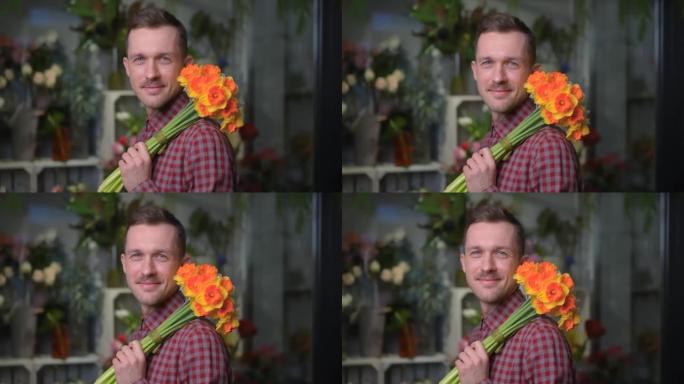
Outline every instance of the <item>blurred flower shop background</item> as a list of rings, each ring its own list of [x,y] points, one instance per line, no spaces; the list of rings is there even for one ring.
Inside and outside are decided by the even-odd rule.
[[[0,190],[9,192],[94,191],[101,180],[115,167],[121,155],[144,125],[146,118],[144,110],[131,90],[122,63],[125,52],[126,21],[129,14],[144,5],[153,4],[166,9],[178,17],[188,31],[190,52],[198,63],[216,63],[239,83],[246,126],[229,137],[238,157],[241,191],[312,191],[313,117],[314,59],[312,2],[299,0],[257,1],[235,0],[217,1],[137,0],[7,0],[0,3]]]
[[[585,90],[592,132],[575,146],[580,159],[584,189],[588,191],[639,191],[655,189],[654,174],[656,89],[654,3],[650,0],[624,0],[604,1],[582,0],[344,0],[342,4],[342,47],[343,191],[440,191],[459,173],[467,158],[479,148],[481,140],[490,129],[491,115],[478,94],[469,64],[474,58],[474,38],[478,21],[486,14],[495,10],[511,13],[524,21],[533,31],[537,44],[537,60],[544,71],[562,71]]]
[[[0,199],[0,347],[0,383],[92,383],[110,364],[113,353],[140,324],[140,306],[126,286],[120,262],[127,214],[139,206],[150,201],[169,210],[185,225],[188,241],[188,251],[196,263],[211,263],[232,279],[236,288],[236,301],[241,320],[239,329],[224,338],[231,355],[231,366],[238,383],[312,383],[313,256],[312,224],[315,211],[311,194],[206,195],[177,194],[134,196],[78,193],[74,194],[12,194]]]
[[[520,220],[526,231],[526,255],[535,261],[549,261],[574,277],[582,324],[565,335],[572,349],[578,383],[660,383],[661,308],[663,288],[660,250],[662,203],[658,194],[575,194],[555,195],[533,194],[472,194],[465,196],[438,194],[349,194],[343,196],[342,241],[342,384],[393,383],[437,383],[452,367],[463,337],[480,324],[481,312],[479,302],[468,287],[459,263],[459,250],[462,245],[466,210],[484,202],[502,204]]]

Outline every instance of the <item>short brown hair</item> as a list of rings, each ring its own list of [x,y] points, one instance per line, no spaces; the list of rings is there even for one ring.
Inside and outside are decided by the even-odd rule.
[[[152,225],[167,224],[173,226],[176,231],[177,244],[181,258],[185,255],[186,243],[186,234],[185,229],[178,219],[168,211],[164,209],[151,204],[147,204],[135,210],[129,215],[126,231],[126,235],[131,227],[135,225]]]
[[[480,37],[483,33],[492,32],[511,32],[515,31],[523,33],[526,36],[528,45],[528,49],[531,59],[532,59],[530,65],[534,64],[536,60],[536,44],[534,36],[531,30],[523,21],[516,17],[506,13],[494,12],[485,15],[480,21],[477,27],[475,38],[475,51],[477,51],[477,45]]]
[[[128,25],[128,29],[126,39],[126,52],[127,54],[128,42],[128,38],[132,30],[140,28],[156,28],[164,26],[169,26],[173,27],[177,30],[179,38],[179,45],[181,49],[182,56],[185,57],[188,51],[187,32],[182,23],[173,15],[167,11],[159,8],[153,5],[147,5],[129,16]]]
[[[468,211],[466,217],[466,221],[463,238],[465,242],[467,232],[470,226],[477,223],[493,223],[504,222],[512,224],[516,231],[516,236],[521,257],[524,253],[525,249],[525,234],[524,229],[521,224],[511,212],[501,206],[493,204],[481,204]]]

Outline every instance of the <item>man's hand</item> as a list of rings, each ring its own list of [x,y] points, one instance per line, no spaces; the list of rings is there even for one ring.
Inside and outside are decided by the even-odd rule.
[[[460,380],[462,384],[478,384],[489,377],[489,359],[480,340],[475,342],[466,347],[463,352],[460,353],[455,363],[455,364],[459,371]]]
[[[468,192],[483,192],[488,188],[495,185],[496,181],[496,163],[489,148],[482,148],[471,156],[466,162],[463,168],[463,171],[466,181]]]
[[[131,384],[142,379],[144,379],[146,371],[146,359],[138,339],[122,347],[116,354],[112,362],[114,368],[117,384]]]
[[[133,146],[131,147],[123,154],[119,164],[121,171],[123,182],[126,190],[130,192],[141,183],[151,178],[151,158],[144,143],[145,142],[138,142]]]

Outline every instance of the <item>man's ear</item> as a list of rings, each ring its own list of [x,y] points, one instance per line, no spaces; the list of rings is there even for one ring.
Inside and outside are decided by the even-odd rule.
[[[181,260],[181,265],[188,263],[191,261],[190,255],[186,253]]]
[[[187,55],[184,60],[184,66],[186,66],[193,63],[194,61],[193,57],[191,55]]]
[[[532,72],[539,71],[541,67],[541,64],[537,63],[532,66]]]
[[[120,257],[120,259],[124,273],[126,273],[126,265],[124,261],[125,259],[125,255],[123,252]]]
[[[471,61],[471,69],[474,80],[477,81],[476,68],[476,63],[473,59],[473,61]]]
[[[125,69],[126,74],[130,77],[128,65],[128,60],[127,56],[124,56],[122,60],[123,61],[123,65]]]

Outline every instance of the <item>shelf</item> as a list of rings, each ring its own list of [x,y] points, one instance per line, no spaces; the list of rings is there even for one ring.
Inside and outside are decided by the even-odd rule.
[[[0,359],[0,367],[16,367],[21,366],[29,368],[33,366],[37,370],[44,366],[59,365],[93,364],[99,364],[99,359],[97,355],[93,354],[69,357],[66,359],[57,359],[50,356],[39,356],[32,358],[4,358]]]
[[[0,173],[0,186],[5,190],[11,192],[39,192],[39,184],[42,190],[48,192],[52,180],[52,185],[64,183],[77,177],[78,181],[85,182],[82,173],[84,168],[88,171],[91,177],[88,178],[91,183],[98,183],[102,179],[100,164],[102,163],[98,157],[93,156],[79,159],[70,159],[65,162],[55,161],[48,158],[25,161],[4,160],[0,162],[0,171],[5,171]],[[52,170],[49,175],[43,175],[41,178],[41,173],[46,170]]]
[[[93,354],[70,357],[66,359],[56,359],[49,356],[39,356],[32,358],[4,358],[0,359],[0,382],[21,383],[36,384],[40,382],[54,382],[56,377],[65,377],[65,372],[68,377],[70,370],[72,375],[75,367],[77,372],[75,376],[92,382],[102,370],[98,356]],[[46,381],[46,377],[52,377],[52,381]],[[19,373],[22,369],[26,372]]]
[[[379,358],[363,357],[347,358],[342,361],[342,366],[374,366],[379,364],[384,366],[399,365],[426,364],[436,364],[441,363],[448,364],[447,357],[444,353],[427,356],[417,356],[413,358],[404,358],[397,355],[391,355],[383,356]]]
[[[442,143],[440,150],[440,161],[445,164],[453,164],[453,152],[458,144],[458,127],[459,107],[465,102],[482,102],[482,98],[477,95],[450,95],[445,97],[445,110],[443,123],[443,135],[440,139]]]
[[[444,175],[442,170],[442,166],[438,161],[425,164],[414,164],[408,167],[402,167],[391,164],[383,164],[372,166],[343,166],[342,170],[343,180],[343,192],[392,192],[418,190],[416,189],[425,188],[429,185],[431,190],[442,190],[444,186]],[[415,179],[419,179],[416,183]]]

